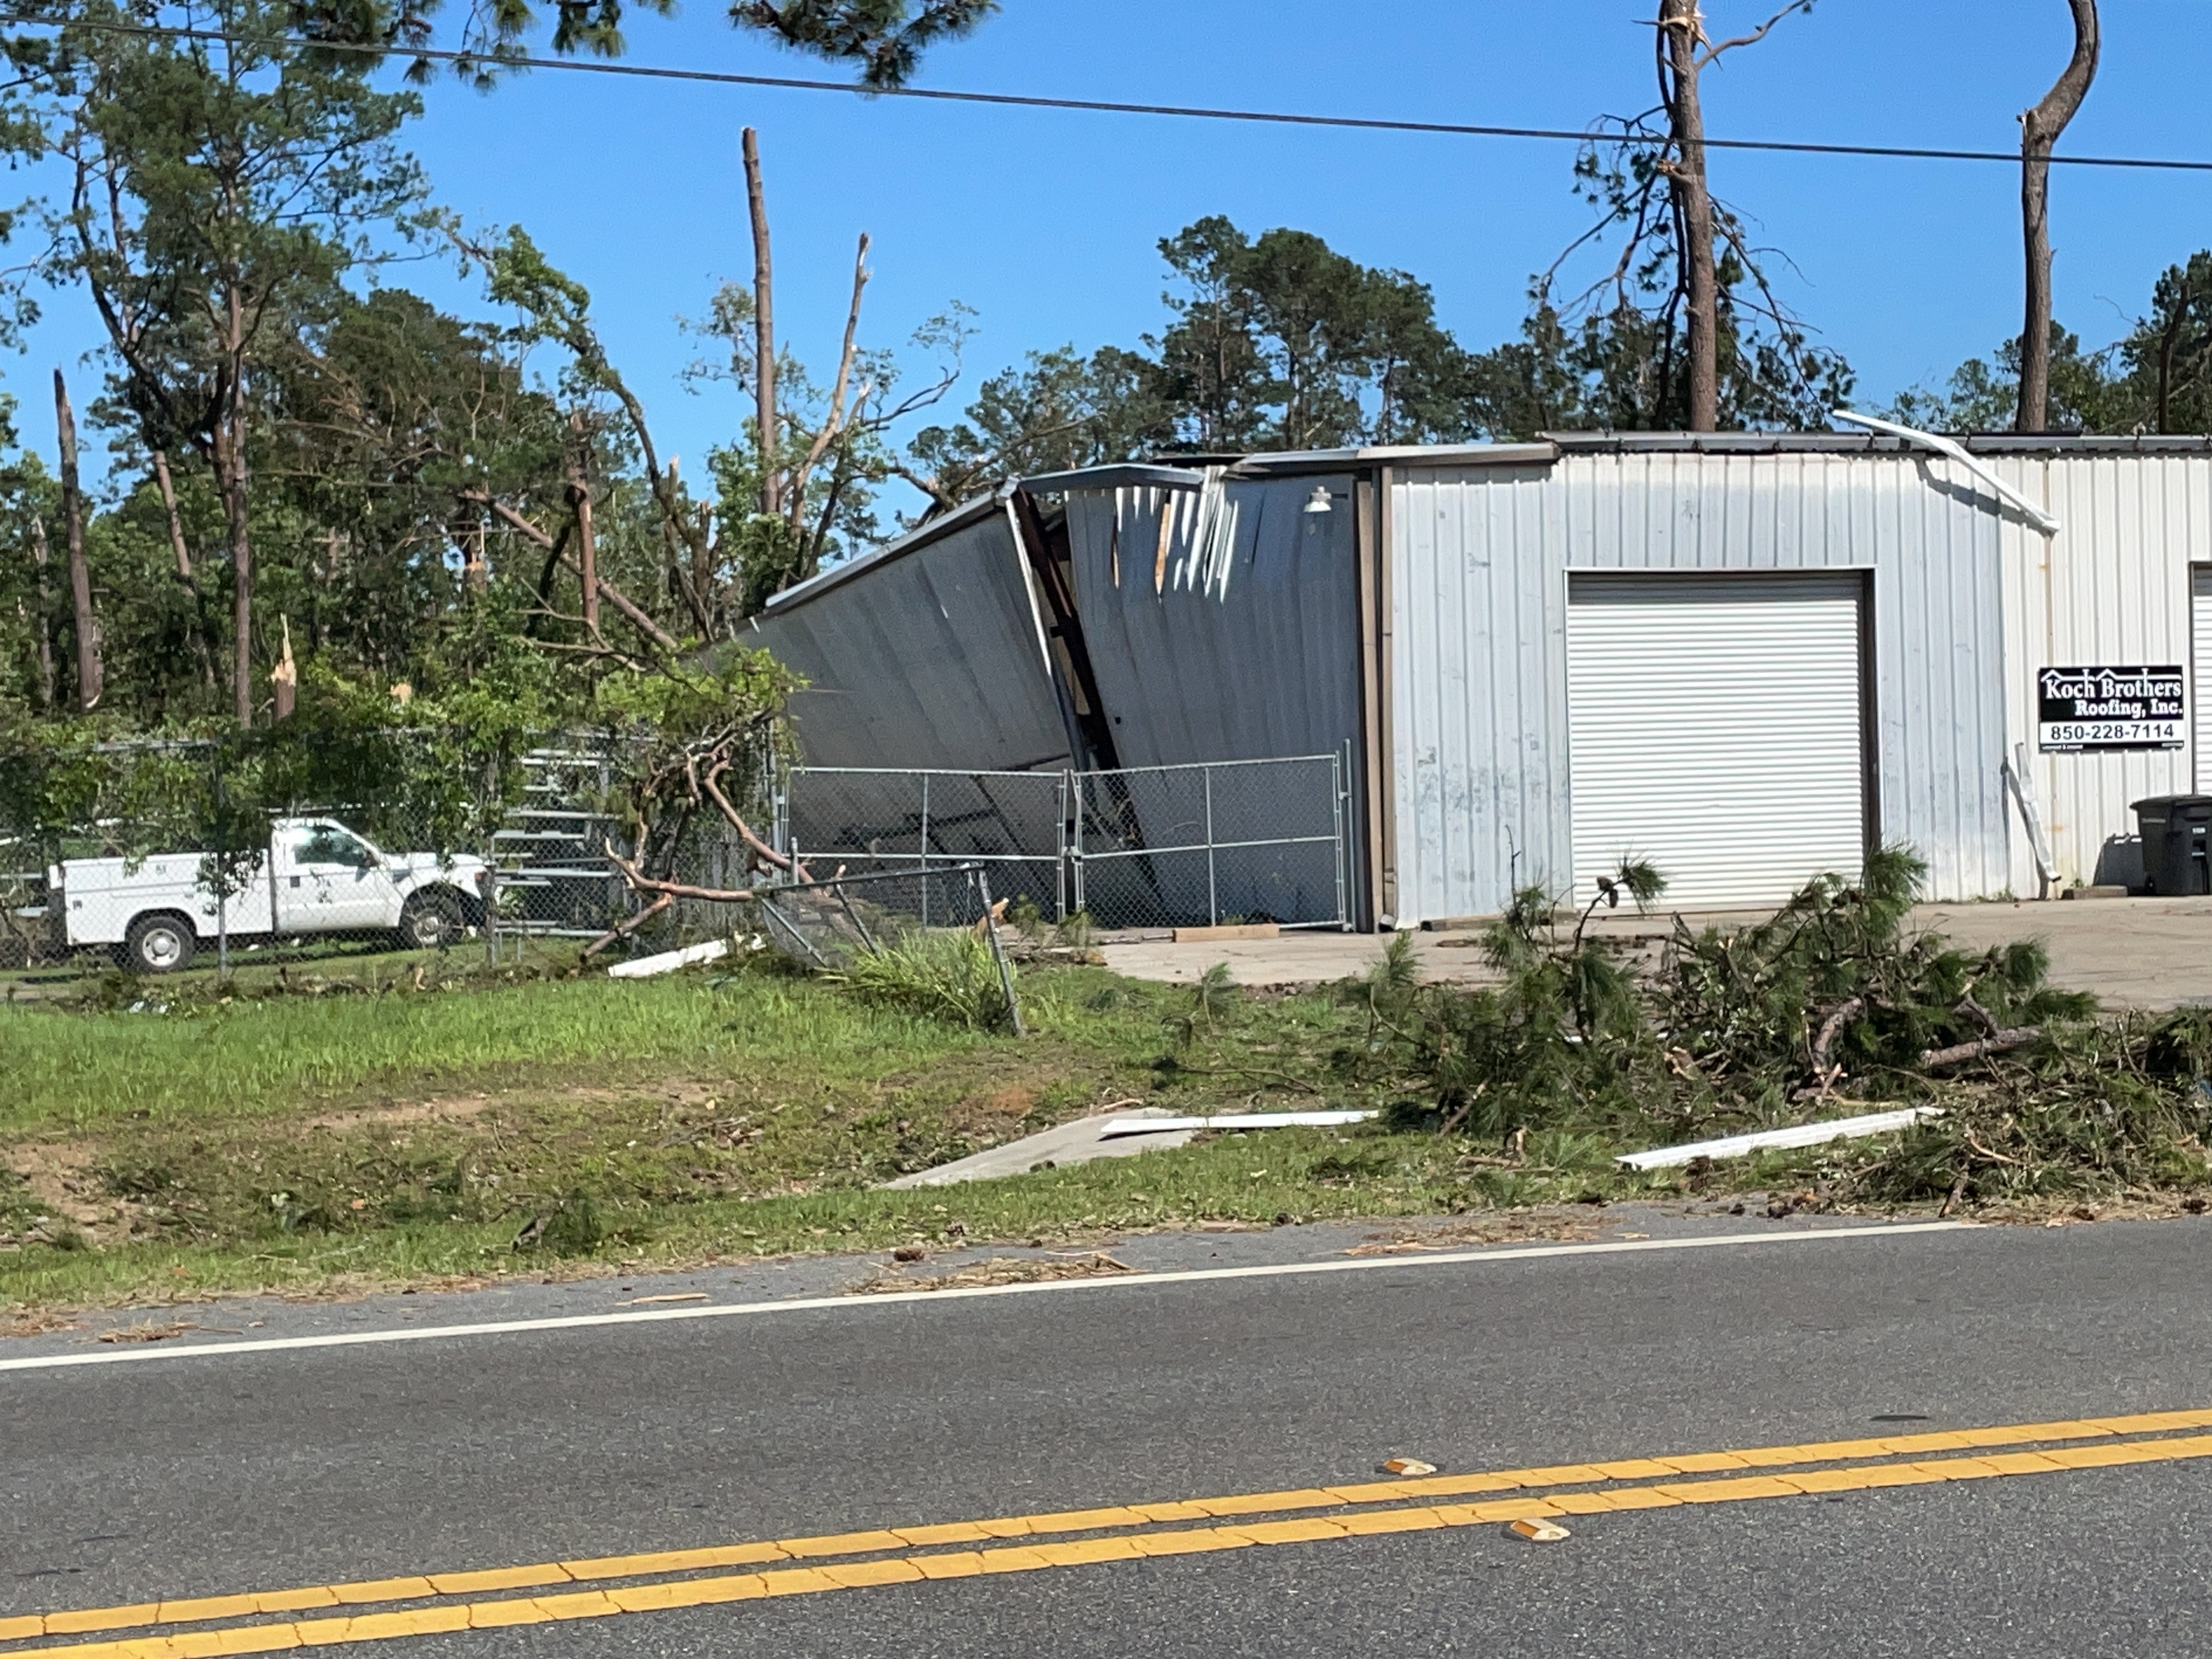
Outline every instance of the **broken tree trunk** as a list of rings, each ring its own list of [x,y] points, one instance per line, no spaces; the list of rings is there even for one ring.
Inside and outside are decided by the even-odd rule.
[[[289,617],[283,619],[282,657],[270,676],[274,699],[274,720],[282,721],[290,717],[295,708],[298,682],[298,672],[289,633]]]
[[[97,706],[102,693],[104,674],[99,622],[94,609],[85,545],[84,524],[75,423],[63,373],[57,368],[54,378],[62,497],[76,641],[79,708],[88,713]]]
[[[1661,0],[1658,21],[1662,92],[1676,153],[1665,165],[1675,216],[1678,258],[1685,288],[1688,392],[1686,426],[1692,431],[1711,431],[1717,428],[1717,276],[1715,258],[1713,209],[1709,188],[1699,84],[1699,49],[1705,41],[1697,0]]]
[[[38,609],[36,640],[40,704],[42,708],[51,711],[56,696],[56,672],[52,634],[52,596],[48,575],[50,561],[48,542],[43,518],[34,514],[30,523],[36,576],[36,599]]]
[[[769,226],[756,130],[747,126],[742,132],[742,150],[749,202],[755,270],[754,290],[757,413],[761,471],[760,510],[764,516],[775,517],[781,508],[781,478],[775,461],[779,447],[775,350],[773,321],[773,279]]]
[[[2050,159],[2057,142],[2080,106],[2094,79],[2100,55],[2100,27],[2095,0],[2069,0],[2075,40],[2068,66],[2040,102],[2022,114],[2021,195],[2026,262],[2025,301],[2016,431],[2041,433],[2048,422],[2052,253],[2048,228],[2048,184]]]
[[[599,595],[585,427],[580,412],[572,411],[569,419],[572,442],[568,459],[568,496],[574,514],[578,549],[578,568],[581,584],[581,616],[586,632],[596,641],[599,635]]]

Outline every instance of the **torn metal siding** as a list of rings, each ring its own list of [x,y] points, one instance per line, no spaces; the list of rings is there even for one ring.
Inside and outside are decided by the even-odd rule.
[[[1356,524],[1351,475],[1225,480],[1216,470],[1201,491],[1140,485],[1068,492],[1066,514],[1076,597],[1098,688],[1123,769],[1325,755],[1360,757],[1361,708]],[[1137,828],[1149,845],[1188,840],[1187,779],[1135,775],[1128,785]],[[1364,866],[1364,825],[1355,813],[1347,824],[1354,882]],[[1258,896],[1222,895],[1225,914],[1268,908]],[[1304,511],[1317,484],[1329,493],[1330,513]],[[1283,815],[1311,811],[1311,802],[1283,802]]]
[[[1350,476],[1227,481],[1202,495],[1218,502],[1209,518],[1200,492],[1142,487],[1070,491],[1066,505],[1077,599],[1103,701],[1111,718],[1121,764],[1126,767],[1338,753],[1358,734],[1360,720],[1356,532]],[[1303,510],[1317,483],[1331,492],[1331,513]],[[1162,518],[1171,504],[1174,517],[1163,550]]]
[[[1564,641],[1568,570],[1702,572],[1864,569],[1872,572],[1875,806],[1883,840],[1911,842],[1929,863],[1932,894],[1958,899],[2002,890],[2012,876],[2000,766],[2004,751],[1999,521],[1987,489],[1948,463],[1919,455],[1627,448],[1565,453],[1553,467],[1408,470],[1393,476],[1395,698],[1400,919],[1498,912],[1516,885],[1571,879]]]
[[[1072,752],[1060,694],[1046,658],[1028,573],[1004,509],[989,505],[937,534],[930,526],[854,574],[787,595],[750,623],[744,642],[765,648],[809,682],[792,702],[793,728],[805,761],[817,766],[1020,770],[1066,766]]]
[[[2212,562],[2212,463],[2201,453],[2129,453],[2115,446],[2095,453],[2001,453],[1987,462],[2007,483],[2059,519],[2061,530],[2047,537],[2013,517],[2002,527],[2008,637],[2012,644],[2006,684],[2008,737],[2028,746],[2029,768],[2061,884],[2141,882],[2142,870],[2131,802],[2148,796],[2191,792],[2197,775],[2191,750],[2039,753],[2035,679],[2043,666],[2191,664],[2209,643],[2191,639],[2191,566]],[[2032,896],[2039,887],[2032,855],[2021,836],[2012,873],[2014,890]]]

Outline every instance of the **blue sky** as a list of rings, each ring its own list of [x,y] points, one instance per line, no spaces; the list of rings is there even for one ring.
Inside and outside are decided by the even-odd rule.
[[[538,72],[483,94],[441,82],[411,137],[441,200],[474,226],[524,224],[556,263],[589,286],[605,338],[690,476],[739,418],[732,394],[687,392],[678,373],[698,351],[677,319],[701,314],[718,281],[750,275],[738,131],[761,129],[777,255],[780,333],[811,362],[830,363],[859,231],[874,238],[865,337],[891,345],[954,299],[980,313],[969,384],[1036,348],[1133,342],[1162,321],[1158,239],[1212,211],[1254,232],[1279,224],[1313,231],[1360,262],[1407,270],[1434,287],[1443,321],[1474,349],[1516,330],[1528,276],[1589,222],[1568,189],[1571,145],[1006,110]],[[925,61],[920,84],[1076,96],[1571,128],[1650,103],[1649,0],[1546,0],[1536,5],[1417,0],[1350,7],[1310,0],[1006,0],[1000,17]],[[2016,167],[1717,154],[1714,186],[1795,262],[1787,296],[1859,370],[1863,401],[1873,404],[2018,331],[2020,266]],[[2063,65],[2070,37],[2064,0],[1825,0],[1706,77],[1707,123],[1715,135],[2014,149],[2018,117]],[[2058,315],[2094,343],[2112,339],[2141,309],[2157,270],[2212,240],[2212,176],[2060,171],[2053,190]],[[2212,157],[2200,114],[2212,73],[2212,9],[2203,0],[2106,0],[2104,66],[2065,148],[2082,152]],[[714,3],[670,20],[637,17],[629,32],[632,62],[807,76],[834,73],[730,28]],[[98,343],[88,311],[56,295],[25,356],[0,368],[21,400],[25,441],[52,454],[46,375]],[[422,268],[399,276],[447,304],[477,307],[474,290],[446,270]],[[1756,23],[1781,0],[1706,0],[1715,33]]]

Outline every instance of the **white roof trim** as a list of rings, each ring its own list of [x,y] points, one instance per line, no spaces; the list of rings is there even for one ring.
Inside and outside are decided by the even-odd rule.
[[[2045,535],[2056,535],[2063,527],[2060,521],[2039,505],[2009,486],[1955,441],[1877,417],[1837,408],[1832,411],[1832,418],[1857,425],[1921,446],[1960,464],[2019,511]]]

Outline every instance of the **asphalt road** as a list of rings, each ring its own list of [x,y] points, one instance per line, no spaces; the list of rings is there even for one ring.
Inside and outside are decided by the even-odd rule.
[[[2203,1286],[2212,1220],[1956,1231],[1767,1245],[1526,1259],[777,1312],[774,1316],[0,1372],[0,1616],[1372,1479],[1384,1458],[1409,1454],[1456,1472],[2212,1407],[2212,1309]],[[393,1641],[357,1650],[394,1655],[1198,1655],[1533,1653],[2139,1654],[2194,1650],[2212,1610],[2212,1458],[2005,1479],[1574,1517],[1567,1542],[1530,1546],[1485,1526],[1099,1565]],[[356,1328],[397,1317],[397,1302],[353,1310]]]

